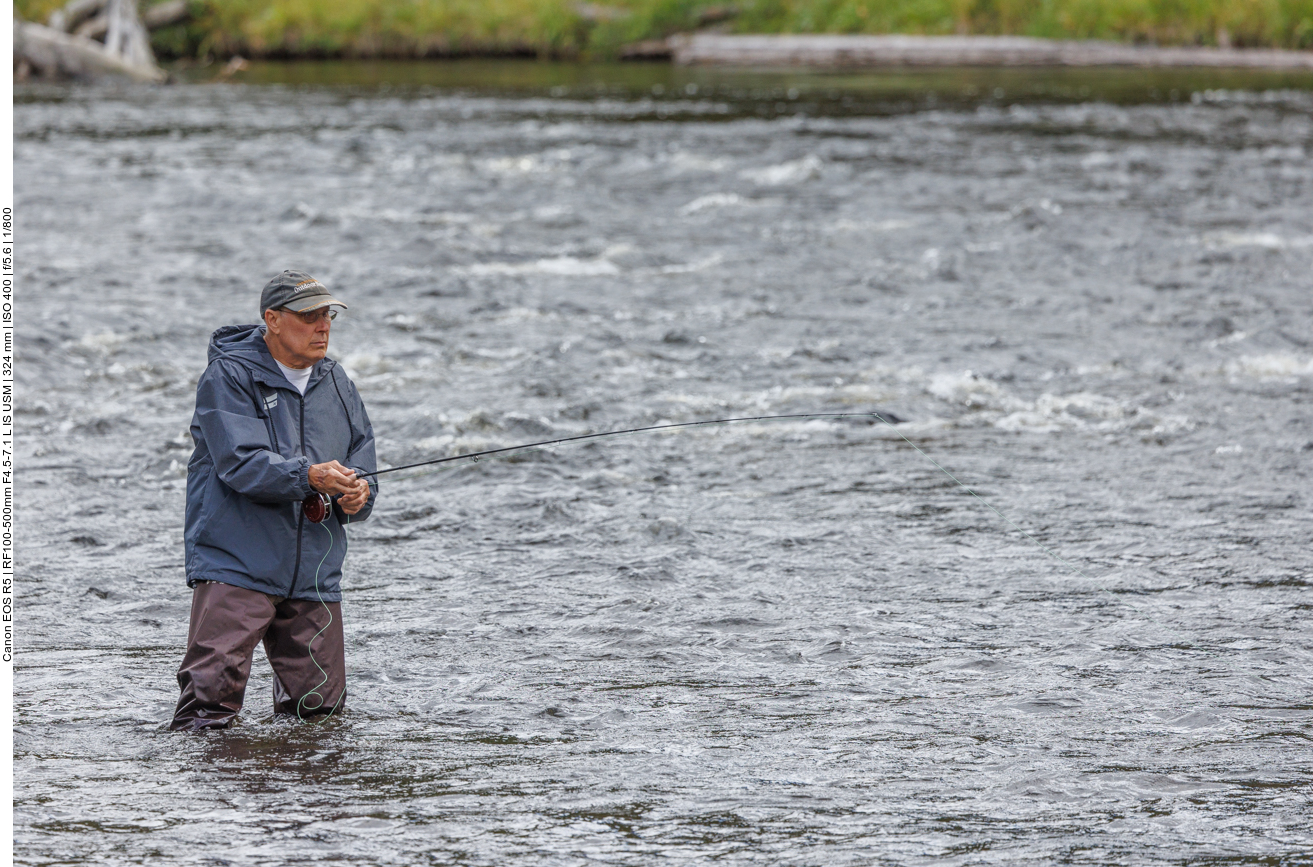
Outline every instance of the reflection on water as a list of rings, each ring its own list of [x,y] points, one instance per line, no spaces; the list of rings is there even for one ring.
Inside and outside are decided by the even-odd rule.
[[[1310,848],[1308,553],[1310,432],[1313,100],[1295,78],[973,71],[857,76],[473,62],[441,65],[253,66],[243,83],[25,90],[15,112],[17,198],[24,246],[20,383],[22,592],[15,745],[16,847],[21,863],[650,863],[658,858],[693,863],[1297,863]],[[899,430],[1084,573],[1067,571],[949,481],[887,427],[831,421],[752,425],[610,440],[470,464],[386,484],[374,519],[353,529],[344,604],[351,683],[348,714],[317,728],[271,718],[269,668],[258,651],[241,727],[200,737],[166,733],[189,603],[181,569],[183,480],[193,393],[211,329],[254,319],[259,286],[282,267],[306,267],[353,305],[334,325],[333,347],[368,401],[385,465],[578,432],[720,416],[881,408],[908,420]],[[1013,98],[1037,82],[1078,90]]]

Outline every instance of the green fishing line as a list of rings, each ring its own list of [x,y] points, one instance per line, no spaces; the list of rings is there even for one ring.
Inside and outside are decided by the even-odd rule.
[[[297,718],[302,722],[309,722],[302,714],[303,710],[310,712],[316,711],[323,707],[324,696],[318,691],[328,683],[328,673],[313,656],[313,644],[333,623],[332,611],[322,597],[319,581],[321,569],[333,547],[334,538],[326,522],[319,524],[329,536],[329,546],[316,568],[314,579],[316,594],[328,617],[328,621],[310,640],[307,649],[310,659],[322,674],[322,680],[297,701]],[[344,689],[337,701],[323,717],[314,724],[323,724],[332,716],[345,694]],[[349,543],[344,525],[343,529],[344,559]],[[306,703],[312,695],[319,699],[318,704],[311,706]]]

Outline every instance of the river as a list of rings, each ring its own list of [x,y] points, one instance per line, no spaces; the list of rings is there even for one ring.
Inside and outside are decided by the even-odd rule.
[[[28,86],[14,104],[19,258],[19,529],[14,810],[16,860],[24,864],[935,864],[1298,864],[1313,852],[1313,648],[1308,480],[1313,453],[1313,84],[1305,75],[973,71],[835,75],[486,62],[459,64],[257,65],[226,82],[201,75],[167,88]],[[335,322],[330,353],[347,367],[370,410],[383,466],[587,431],[742,415],[879,411],[903,419],[894,429],[865,419],[759,423],[605,439],[384,482],[374,517],[352,530],[344,585],[349,711],[321,727],[272,718],[268,665],[259,649],[240,726],[199,736],[166,732],[190,607],[182,565],[184,482],[194,390],[214,328],[257,319],[259,287],[282,268],[307,269],[352,306]]]

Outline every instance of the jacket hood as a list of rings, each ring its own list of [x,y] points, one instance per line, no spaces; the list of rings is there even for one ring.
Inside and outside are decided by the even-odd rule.
[[[269,350],[264,338],[264,326],[260,324],[230,325],[218,329],[212,334],[208,349],[208,364],[220,359],[240,362],[254,374],[263,373],[266,380],[272,380],[269,384],[290,386]],[[315,364],[310,382],[316,382],[334,363],[331,359],[325,358]]]

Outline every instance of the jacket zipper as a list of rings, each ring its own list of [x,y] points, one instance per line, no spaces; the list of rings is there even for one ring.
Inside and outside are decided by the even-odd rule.
[[[304,520],[304,513],[303,508],[298,508],[297,544],[292,589],[294,590],[299,577],[299,568],[302,550],[302,536]],[[299,417],[299,430],[302,455],[308,457],[305,453],[304,418],[304,396],[298,395],[300,408]]]

